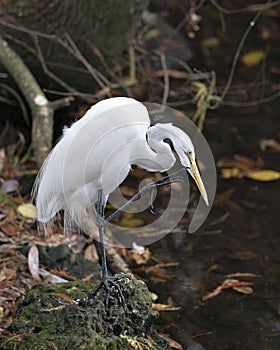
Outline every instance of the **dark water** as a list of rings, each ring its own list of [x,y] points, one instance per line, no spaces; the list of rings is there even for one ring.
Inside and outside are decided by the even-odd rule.
[[[205,223],[196,233],[190,235],[185,232],[171,233],[150,247],[153,255],[163,262],[180,262],[178,267],[168,269],[175,277],[163,283],[149,283],[150,289],[159,295],[159,302],[166,303],[171,296],[175,305],[181,307],[180,311],[162,312],[159,324],[163,331],[181,343],[184,349],[230,350],[237,349],[260,350],[280,350],[280,235],[279,205],[280,181],[262,182],[246,179],[222,179],[218,170],[217,199]],[[223,157],[232,158],[235,153],[255,159],[263,157],[265,169],[280,170],[280,153],[262,152],[259,146],[260,138],[279,139],[280,123],[279,112],[280,106],[279,99],[271,103],[247,108],[239,106],[221,108],[210,113],[204,127],[204,134],[209,143],[216,161]],[[226,82],[233,56],[242,36],[255,12],[224,16],[226,31],[222,33],[221,20],[209,3],[199,12],[202,16],[201,30],[198,34],[199,41],[212,36],[221,40],[218,46],[211,49],[209,54],[202,54],[200,46],[196,48],[195,55],[198,59],[193,63],[205,70],[214,69],[220,81]],[[275,28],[275,22],[279,15],[277,11],[273,14],[265,12],[246,41],[240,56],[254,48],[270,52],[263,64],[250,68],[245,68],[239,61],[233,84],[243,84],[244,90],[248,95],[244,100],[257,99],[273,92],[273,85],[279,81],[279,75],[272,74],[272,66],[279,66],[279,32],[269,39],[264,39],[262,35],[264,28]],[[255,274],[255,277],[239,277],[239,280],[252,282],[253,294],[246,295],[230,289],[225,290],[219,295],[202,303],[202,297],[213,290],[225,280],[227,275],[238,272]],[[243,7],[244,2],[222,1],[222,6]],[[231,95],[228,99],[240,101],[240,94],[231,90]]]
[[[175,305],[181,307],[180,311],[166,312],[161,314],[161,326],[183,345],[186,350],[193,340],[202,345],[204,349],[260,349],[275,350],[280,348],[280,264],[279,247],[280,239],[279,208],[279,181],[271,182],[260,182],[248,179],[233,179],[225,180],[218,176],[217,199],[205,223],[196,233],[189,236],[186,232],[170,234],[157,243],[150,246],[153,254],[164,262],[179,261],[179,267],[170,270],[176,277],[162,284],[150,284],[150,288],[159,294],[161,302],[166,302],[168,297],[172,297]],[[256,158],[261,155],[265,161],[265,168],[279,170],[280,153],[269,154],[261,152],[259,145],[260,138],[274,138],[280,128],[280,121],[277,108],[278,103],[260,108],[253,114],[236,116],[238,111],[222,111],[223,116],[216,125],[209,123],[205,128],[205,135],[210,143],[216,160],[238,154]],[[226,275],[239,272],[257,274],[256,278],[242,277],[238,280],[254,282],[252,295],[244,295],[230,289],[202,303],[202,296],[206,294],[222,283]],[[229,190],[234,191],[229,199],[221,199],[221,194]],[[193,343],[194,349],[200,349],[197,343]],[[216,223],[221,218],[221,222]]]

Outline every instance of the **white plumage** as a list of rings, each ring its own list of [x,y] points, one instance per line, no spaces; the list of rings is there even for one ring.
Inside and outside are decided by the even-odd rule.
[[[94,206],[97,201],[98,190],[102,189],[106,199],[112,191],[120,185],[127,176],[133,164],[152,172],[156,171],[165,172],[174,165],[176,159],[166,139],[170,140],[183,166],[188,168],[189,172],[194,179],[206,203],[208,204],[207,195],[196,165],[194,147],[188,135],[180,129],[170,124],[157,124],[151,127],[148,111],[143,104],[131,98],[117,97],[101,101],[90,108],[82,118],[74,123],[69,128],[65,128],[62,137],[51,152],[42,167],[35,182],[33,193],[36,203],[39,221],[45,223],[52,219],[59,210],[64,210],[69,222],[77,222],[84,211],[94,215]]]

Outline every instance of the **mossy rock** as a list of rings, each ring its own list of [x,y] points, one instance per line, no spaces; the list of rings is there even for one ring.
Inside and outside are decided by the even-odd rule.
[[[103,287],[93,299],[85,299],[96,286],[92,283],[80,282],[72,282],[55,285],[37,285],[30,290],[25,299],[21,313],[11,326],[9,330],[13,336],[3,339],[2,346],[3,350],[33,350],[60,349],[75,350],[81,349],[85,350],[92,349],[116,350],[135,349],[170,349],[168,344],[152,329],[152,325],[158,314],[152,310],[150,294],[145,284],[141,281],[126,278],[118,281],[126,302],[126,308],[122,304],[117,291],[114,287],[111,288],[108,306],[104,303],[106,295]],[[77,299],[84,300],[77,304]]]

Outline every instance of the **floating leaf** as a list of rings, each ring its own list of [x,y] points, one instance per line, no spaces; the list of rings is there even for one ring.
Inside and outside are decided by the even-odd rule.
[[[264,162],[263,158],[259,157],[257,159],[253,159],[248,157],[236,154],[231,159],[225,158],[220,159],[217,163],[218,168],[237,168],[241,170],[252,169],[259,169],[263,167],[264,166]]]
[[[247,172],[246,175],[248,178],[253,179],[259,181],[272,181],[279,180],[280,178],[280,172],[272,170],[251,170]]]
[[[273,139],[261,139],[260,142],[260,147],[262,151],[265,151],[266,149],[270,149],[274,151],[275,152],[280,152],[280,142],[277,141]]]
[[[265,58],[266,54],[264,51],[260,50],[252,50],[242,56],[242,63],[247,67],[252,67],[256,66],[261,63],[261,61]]]
[[[181,309],[181,307],[177,306],[175,306],[167,304],[156,303],[152,303],[152,306],[153,310],[158,311],[176,311]]]
[[[19,205],[17,209],[20,214],[24,217],[30,219],[36,219],[37,217],[36,207],[32,204],[30,203],[25,203],[21,205]]]
[[[211,292],[203,296],[202,299],[203,302],[207,300],[217,296],[227,289],[232,289],[241,293],[246,294],[250,294],[254,293],[252,288],[247,288],[252,285],[253,285],[253,282],[244,281],[240,281],[237,279],[230,279],[223,280],[222,284],[217,287]]]
[[[245,294],[253,294],[254,291],[252,287],[248,286],[244,286],[242,287],[233,287],[234,290],[240,293]]]
[[[229,168],[227,169],[221,169],[221,174],[222,178],[226,179],[233,178],[238,178],[242,177],[242,175],[239,169],[237,168]]]

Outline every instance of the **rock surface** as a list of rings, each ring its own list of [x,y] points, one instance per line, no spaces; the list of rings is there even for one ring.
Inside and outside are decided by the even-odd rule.
[[[123,306],[115,288],[111,288],[108,307],[104,304],[106,294],[103,287],[93,299],[86,299],[87,295],[97,286],[93,283],[79,282],[72,282],[55,285],[47,285],[39,284],[30,290],[25,299],[22,310],[18,318],[14,321],[9,330],[13,335],[12,339],[7,338],[2,350],[12,349],[23,350],[32,349],[36,350],[43,349],[85,349],[124,349],[170,349],[168,344],[152,329],[152,325],[158,313],[152,310],[150,294],[144,282],[134,279],[125,278],[119,281],[120,286],[126,302],[126,307]],[[86,301],[78,303],[78,298]]]

